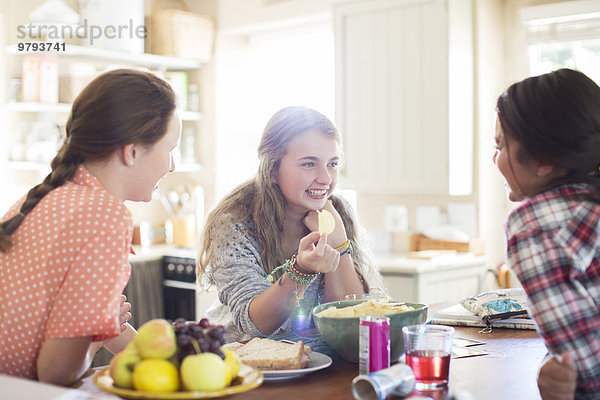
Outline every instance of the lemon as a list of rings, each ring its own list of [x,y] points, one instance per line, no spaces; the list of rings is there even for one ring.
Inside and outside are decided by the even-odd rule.
[[[229,375],[228,368],[223,360],[217,355],[213,353],[200,353],[202,354],[190,355],[184,358],[180,367],[180,374],[183,385],[186,390],[209,391],[221,390],[226,386]]]
[[[240,371],[241,363],[239,356],[232,350],[228,348],[221,348],[221,350],[225,355],[224,361],[228,368],[229,375],[229,379],[227,385],[229,385],[233,379],[235,379]]]
[[[136,390],[154,392],[171,392],[179,390],[179,375],[176,367],[168,361],[163,359],[145,359],[136,364],[133,373],[133,385]]]

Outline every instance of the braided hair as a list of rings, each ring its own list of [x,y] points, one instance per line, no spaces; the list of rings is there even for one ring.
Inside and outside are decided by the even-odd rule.
[[[11,246],[11,236],[19,227],[28,213],[32,211],[44,196],[73,177],[79,165],[85,161],[99,161],[107,159],[117,150],[126,144],[138,143],[150,146],[166,135],[168,121],[175,109],[175,94],[167,83],[151,73],[125,69],[118,69],[101,74],[87,85],[75,100],[65,128],[66,134],[62,145],[51,163],[51,171],[42,182],[29,190],[17,214],[0,224],[0,251],[7,253]]]

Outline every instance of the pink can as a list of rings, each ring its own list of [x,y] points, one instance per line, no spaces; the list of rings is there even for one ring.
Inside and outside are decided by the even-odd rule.
[[[359,374],[364,375],[390,367],[390,321],[389,317],[381,316],[362,316],[359,322]]]

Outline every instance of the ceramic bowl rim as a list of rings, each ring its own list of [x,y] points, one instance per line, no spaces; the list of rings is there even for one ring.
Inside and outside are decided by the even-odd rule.
[[[315,310],[320,308],[317,313],[324,310],[333,305],[338,305],[341,303],[346,303],[345,307],[335,307],[338,308],[346,308],[363,302],[369,299],[358,299],[356,300],[346,300],[334,301],[320,304],[315,306],[311,311],[311,315],[316,319],[348,320],[357,320],[361,317],[334,317],[322,316],[320,317],[316,315]],[[419,303],[405,302],[403,303],[409,306],[421,306],[421,307],[410,310],[384,315],[389,317],[397,315],[404,315],[423,312],[424,309],[428,311],[429,305],[425,303]],[[389,302],[395,302],[397,301],[391,300]]]

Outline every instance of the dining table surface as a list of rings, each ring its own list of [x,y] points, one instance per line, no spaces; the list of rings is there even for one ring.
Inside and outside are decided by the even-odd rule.
[[[431,392],[416,392],[412,394],[428,397],[434,400],[495,400],[518,399],[541,400],[536,383],[537,370],[547,351],[543,341],[534,330],[497,328],[488,333],[481,333],[481,327],[455,327],[455,338],[475,339],[484,343],[473,348],[488,353],[484,355],[456,358],[451,359],[449,385],[448,389]],[[258,387],[243,393],[227,396],[226,399],[262,400],[266,399],[305,400],[344,400],[353,398],[351,387],[352,381],[358,374],[358,365],[336,358],[330,367],[291,379],[282,381],[265,381]],[[103,392],[93,381],[93,375],[102,367],[91,370],[73,386],[92,395]],[[430,306],[429,317],[436,311],[448,304]]]

